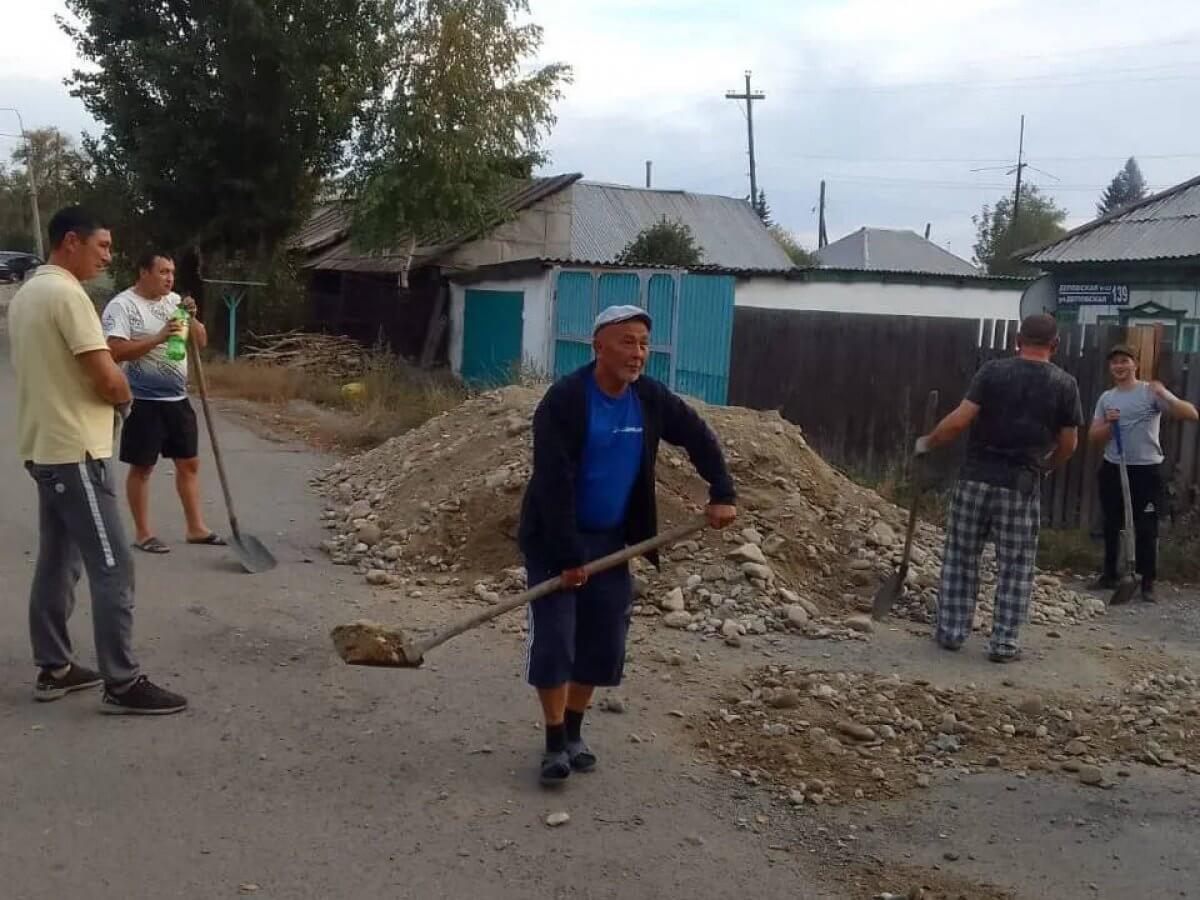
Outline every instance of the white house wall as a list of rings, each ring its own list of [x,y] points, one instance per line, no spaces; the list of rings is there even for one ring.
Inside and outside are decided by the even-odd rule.
[[[914,316],[1019,319],[1020,289],[1003,289],[937,284],[916,284],[857,281],[793,281],[780,278],[757,277],[737,281],[735,306],[775,309]]]
[[[1084,324],[1096,324],[1101,317],[1118,317],[1122,311],[1152,302],[1171,309],[1185,312],[1185,320],[1200,320],[1200,289],[1178,288],[1145,288],[1134,286],[1130,288],[1130,298],[1128,307],[1104,306],[1089,306],[1081,307],[1079,313],[1079,323]]]
[[[465,324],[465,298],[467,290],[518,291],[523,293],[522,357],[525,369],[545,374],[550,372],[551,347],[550,294],[551,273],[548,271],[537,276],[519,279],[487,281],[467,285],[451,284],[448,353],[451,368],[455,375],[461,376],[463,356],[463,340]]]

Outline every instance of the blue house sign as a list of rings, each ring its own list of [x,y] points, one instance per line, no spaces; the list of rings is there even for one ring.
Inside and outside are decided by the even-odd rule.
[[[1059,283],[1057,292],[1059,306],[1127,306],[1129,302],[1129,288],[1124,285],[1077,283]]]

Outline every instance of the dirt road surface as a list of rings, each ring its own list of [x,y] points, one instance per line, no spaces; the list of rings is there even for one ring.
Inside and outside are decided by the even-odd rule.
[[[137,557],[136,644],[148,675],[188,695],[193,705],[183,716],[149,719],[101,717],[96,693],[35,705],[24,610],[36,541],[34,493],[13,452],[13,389],[5,338],[0,369],[0,612],[0,896],[17,900],[80,898],[638,898],[860,898],[924,883],[953,887],[947,897],[1164,898],[1200,896],[1200,815],[1196,779],[1139,766],[1117,789],[1103,792],[1050,776],[985,775],[939,780],[930,790],[891,803],[794,810],[701,761],[690,726],[745,666],[767,661],[896,672],[957,684],[1000,682],[977,645],[958,655],[935,654],[918,628],[884,627],[865,645],[782,639],[729,650],[684,633],[636,634],[623,714],[592,713],[591,733],[602,767],[552,795],[535,787],[532,767],[542,739],[535,702],[523,684],[521,637],[498,629],[476,631],[446,645],[422,671],[351,670],[336,660],[326,635],[331,626],[353,619],[444,621],[454,608],[367,587],[350,569],[331,566],[318,551],[322,502],[307,489],[309,476],[330,462],[298,445],[261,438],[228,418],[221,423],[245,528],[271,544],[282,565],[269,575],[248,577],[223,550],[182,546],[182,525],[165,463],[154,484],[154,515],[171,555]],[[1086,694],[1127,678],[1127,662],[1094,649],[1105,642],[1151,648],[1196,663],[1196,599],[1169,595],[1159,610],[1132,609],[1055,639],[1031,632],[1027,662],[1002,670],[1017,691],[1054,683]],[[82,662],[93,661],[86,589],[82,588],[72,630]],[[205,446],[206,501],[212,526],[226,524]],[[656,664],[654,649],[678,650],[684,666]],[[544,819],[558,810],[570,813],[570,823],[551,830]]]

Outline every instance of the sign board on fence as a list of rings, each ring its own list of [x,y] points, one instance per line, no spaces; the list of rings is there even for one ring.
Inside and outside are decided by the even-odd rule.
[[[1129,302],[1129,288],[1123,285],[1076,283],[1060,283],[1058,287],[1058,304],[1065,306],[1127,306]]]

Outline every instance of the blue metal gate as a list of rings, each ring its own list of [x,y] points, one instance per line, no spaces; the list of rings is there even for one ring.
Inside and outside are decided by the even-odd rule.
[[[646,373],[677,391],[716,404],[725,404],[728,393],[728,378],[734,302],[734,278],[727,276],[694,274],[677,271],[651,271],[561,270],[556,274],[554,296],[554,348],[553,373],[557,379],[592,360],[592,325],[599,310],[615,304],[633,304],[648,310],[654,322]]]

